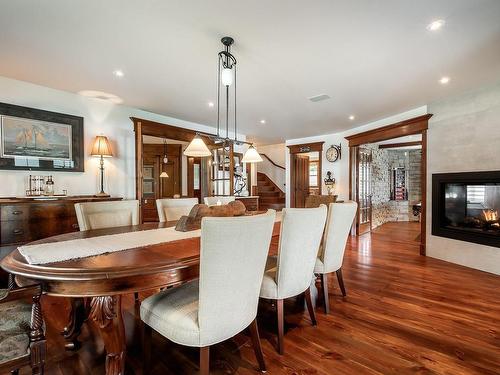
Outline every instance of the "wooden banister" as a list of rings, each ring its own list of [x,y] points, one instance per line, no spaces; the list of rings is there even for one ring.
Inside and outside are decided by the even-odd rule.
[[[265,154],[262,153],[261,155],[265,157],[271,164],[278,168],[285,170],[285,167],[281,166],[277,164]]]

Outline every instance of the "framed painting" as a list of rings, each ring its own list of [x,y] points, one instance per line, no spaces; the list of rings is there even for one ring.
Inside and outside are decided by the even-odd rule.
[[[18,106],[4,103],[0,103],[0,169],[19,170],[26,170],[84,172],[83,121],[83,117]]]

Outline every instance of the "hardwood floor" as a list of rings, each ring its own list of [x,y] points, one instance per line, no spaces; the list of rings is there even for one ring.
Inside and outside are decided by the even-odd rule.
[[[500,277],[419,255],[419,223],[388,223],[376,229],[373,233],[350,239],[343,268],[344,281],[347,289],[347,297],[342,298],[334,273],[329,278],[331,315],[324,315],[322,305],[318,304],[317,314],[318,326],[312,326],[303,301],[289,300],[285,306],[285,356],[280,356],[276,351],[276,325],[274,307],[268,302],[261,303],[258,319],[268,374],[454,374],[500,374]],[[68,308],[62,299],[45,297],[43,304],[48,330],[48,361],[45,372],[51,375],[88,374],[104,374],[104,359],[103,345],[95,329],[85,324],[81,335],[82,347],[78,352],[64,352],[64,339],[59,333],[64,324],[65,314],[61,314],[61,307]],[[211,369],[213,374],[256,374],[258,366],[253,351],[248,334],[211,347]],[[153,333],[152,375],[197,374],[199,349],[186,348],[169,342]],[[126,307],[125,320],[128,344],[127,374],[141,374],[141,329],[132,295],[124,301]],[[28,374],[30,369],[24,368],[20,374]]]

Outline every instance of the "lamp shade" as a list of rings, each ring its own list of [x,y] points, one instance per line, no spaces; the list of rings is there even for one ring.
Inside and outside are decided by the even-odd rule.
[[[191,157],[204,157],[211,156],[211,152],[210,151],[204,142],[202,138],[198,135],[196,135],[188,146],[184,151],[184,155]]]
[[[96,136],[91,153],[91,156],[108,157],[112,157],[113,155],[111,149],[110,144],[107,137],[102,135],[98,135],[100,136]]]
[[[221,83],[225,86],[231,86],[233,82],[233,74],[232,69],[226,68],[224,68],[221,73]]]
[[[263,160],[262,158],[252,144],[247,150],[244,155],[242,159],[242,162],[247,163],[262,162]]]

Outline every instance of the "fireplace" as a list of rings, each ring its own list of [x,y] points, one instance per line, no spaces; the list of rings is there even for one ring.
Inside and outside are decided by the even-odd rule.
[[[490,172],[477,172],[433,174],[432,179],[432,234],[434,235],[492,246],[500,247],[500,171],[492,171]]]

